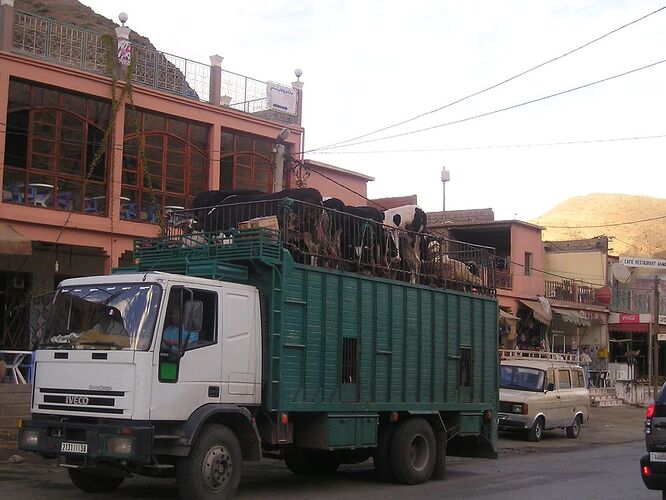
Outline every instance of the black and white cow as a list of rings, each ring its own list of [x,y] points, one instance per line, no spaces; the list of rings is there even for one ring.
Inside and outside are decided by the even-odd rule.
[[[400,243],[400,234],[419,233],[423,233],[427,225],[427,214],[417,205],[405,205],[398,207],[388,209],[383,212],[384,216],[384,223],[388,228],[388,234],[386,235],[385,256],[386,263],[389,268],[401,262],[401,252],[404,253],[405,247],[405,242]],[[414,237],[410,237],[406,243],[412,247],[414,254],[420,254],[420,242]],[[415,262],[420,261],[420,258],[410,258],[409,260]],[[419,272],[415,269],[410,269],[414,274]]]

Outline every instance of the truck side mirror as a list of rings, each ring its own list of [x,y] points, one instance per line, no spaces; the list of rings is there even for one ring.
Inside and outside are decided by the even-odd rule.
[[[553,391],[554,391],[555,388],[554,383],[550,382],[552,383],[548,383],[546,388],[546,392]]]
[[[201,330],[203,321],[203,302],[200,300],[189,300],[184,302],[183,309],[183,331],[198,332]]]

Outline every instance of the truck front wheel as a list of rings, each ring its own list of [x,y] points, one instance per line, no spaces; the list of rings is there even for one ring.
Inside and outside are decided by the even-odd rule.
[[[436,442],[434,432],[429,423],[420,417],[401,422],[395,430],[391,439],[390,456],[393,474],[398,482],[405,484],[421,484],[429,480],[434,470],[436,459]]]
[[[203,428],[188,457],[181,458],[177,465],[177,472],[178,486],[181,497],[205,500],[218,500],[231,498],[238,487],[241,475],[241,465],[242,457],[240,445],[237,438],[231,429],[222,425],[209,425]]]
[[[68,469],[68,472],[70,479],[75,486],[85,492],[92,493],[98,493],[111,492],[116,490],[124,480],[124,477],[120,476],[108,476],[94,473],[79,469]]]

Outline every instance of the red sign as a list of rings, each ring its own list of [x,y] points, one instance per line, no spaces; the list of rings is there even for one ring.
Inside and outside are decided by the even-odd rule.
[[[638,314],[619,314],[619,319],[618,323],[623,324],[627,324],[640,323],[640,315]]]
[[[595,290],[594,295],[595,299],[599,302],[603,304],[607,305],[611,302],[612,296],[612,291],[610,287],[606,286]]]

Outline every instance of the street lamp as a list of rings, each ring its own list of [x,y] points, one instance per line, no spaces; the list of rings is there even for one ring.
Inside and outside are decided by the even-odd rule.
[[[445,169],[447,168],[443,166],[441,174],[441,178],[443,186],[443,215],[444,217],[445,209],[445,188],[446,184],[450,179],[450,172]]]

